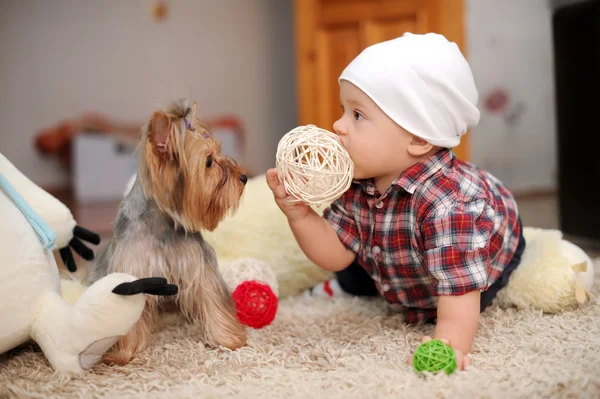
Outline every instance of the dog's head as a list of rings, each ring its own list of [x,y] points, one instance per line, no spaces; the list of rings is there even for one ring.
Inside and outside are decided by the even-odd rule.
[[[188,105],[185,101],[177,101],[160,110],[156,110],[148,122],[143,128],[140,156],[140,178],[146,195],[155,201],[162,210],[172,217],[175,222],[188,231],[213,230],[227,214],[236,210],[247,179],[243,171],[232,158],[221,153],[221,145],[211,135],[207,127],[200,122],[195,116],[197,104]]]

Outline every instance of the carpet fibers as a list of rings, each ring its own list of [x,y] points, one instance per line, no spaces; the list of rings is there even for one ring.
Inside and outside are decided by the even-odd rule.
[[[404,326],[400,315],[392,312],[380,300],[340,299],[333,301],[295,297],[281,301],[276,321],[266,329],[249,331],[249,346],[233,352],[206,348],[198,342],[197,328],[185,323],[176,314],[164,315],[153,345],[124,367],[99,365],[80,377],[64,380],[54,375],[46,359],[35,345],[26,345],[0,356],[0,398],[87,398],[102,397],[125,398],[215,398],[226,397],[249,398],[319,398],[355,397],[360,398],[548,398],[600,398],[600,305],[594,302],[581,309],[557,315],[544,315],[537,311],[491,308],[482,317],[472,356],[475,364],[469,370],[451,375],[417,375],[404,362],[423,335],[432,333],[432,326]]]

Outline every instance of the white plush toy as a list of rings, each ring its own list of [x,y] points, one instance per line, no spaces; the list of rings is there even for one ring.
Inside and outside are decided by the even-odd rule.
[[[62,202],[35,184],[13,165],[4,155],[0,153],[0,171],[13,186],[16,191],[27,200],[28,205],[32,208],[34,212],[42,218],[56,234],[55,246],[59,249],[60,255],[68,270],[72,272],[76,271],[75,261],[70,251],[70,247],[86,260],[92,260],[94,256],[93,251],[87,247],[81,240],[97,245],[101,241],[99,236],[77,225],[71,212]]]
[[[157,295],[172,295],[177,293],[177,287],[169,284],[162,278],[139,279],[127,274],[111,274],[100,280],[86,290],[73,306],[61,296],[61,284],[57,265],[52,252],[56,242],[69,242],[64,239],[70,236],[74,224],[67,221],[66,226],[56,220],[57,235],[49,226],[27,203],[33,199],[48,198],[40,188],[19,180],[14,173],[15,167],[0,155],[0,278],[0,354],[32,339],[39,345],[53,368],[61,374],[80,373],[100,362],[103,354],[137,322],[145,305],[145,293]],[[48,206],[45,210],[45,215],[56,215],[55,210]],[[15,187],[29,187],[22,196]],[[55,203],[55,199],[47,204]]]
[[[498,301],[501,306],[514,306],[520,309],[533,307],[548,313],[555,313],[565,310],[569,310],[586,303],[595,293],[595,272],[594,263],[584,251],[574,244],[564,239],[560,231],[554,230],[525,227],[524,232],[526,247],[521,259],[521,263],[511,275],[508,285],[498,293]]]

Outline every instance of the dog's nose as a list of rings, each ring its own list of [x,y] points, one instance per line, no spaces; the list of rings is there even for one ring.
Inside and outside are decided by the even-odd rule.
[[[241,180],[243,184],[246,184],[248,180],[248,177],[244,174],[243,173],[240,177],[240,181]]]

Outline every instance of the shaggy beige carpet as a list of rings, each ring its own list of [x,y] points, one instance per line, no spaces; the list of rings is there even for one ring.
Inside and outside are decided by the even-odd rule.
[[[282,300],[275,323],[264,329],[250,331],[248,347],[234,352],[207,349],[198,342],[195,327],[185,324],[177,315],[167,315],[153,345],[126,367],[99,365],[83,376],[65,381],[55,376],[41,352],[32,344],[0,356],[0,398],[87,398],[102,397],[125,398],[214,398],[227,397],[250,398],[266,397],[271,398],[350,398],[459,398],[600,398],[600,306],[595,302],[582,309],[558,315],[545,315],[532,310],[520,311],[491,308],[482,317],[473,352],[474,366],[467,371],[450,375],[417,375],[404,363],[410,350],[415,348],[423,334],[431,334],[432,326],[408,327],[379,300],[344,299],[334,300],[297,298]]]

